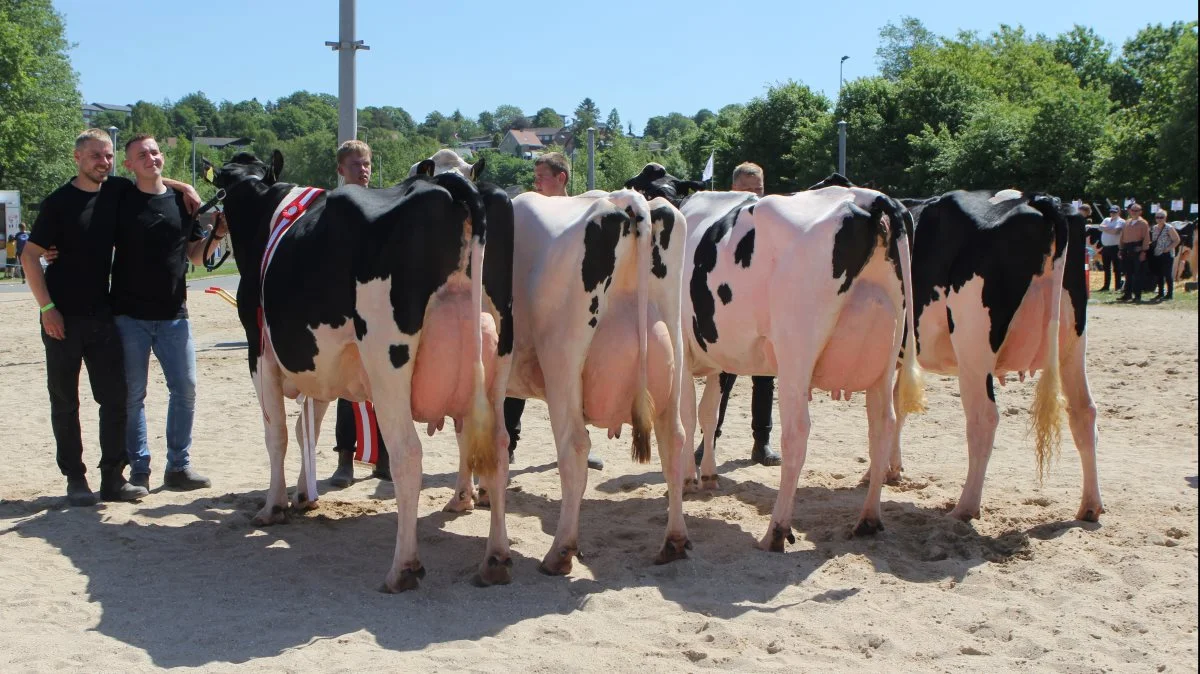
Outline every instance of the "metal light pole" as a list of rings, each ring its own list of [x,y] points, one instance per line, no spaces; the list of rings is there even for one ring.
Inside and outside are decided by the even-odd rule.
[[[367,50],[371,49],[362,40],[354,40],[356,20],[356,0],[339,0],[339,41],[326,41],[325,45],[330,47],[339,53],[338,86],[338,107],[339,111],[338,134],[338,145],[355,138],[357,126],[355,52],[360,49]],[[339,184],[343,183],[339,176]]]
[[[118,128],[114,126],[110,126],[107,130],[109,131],[113,146],[114,154],[114,159],[110,167],[109,176],[116,176],[116,155],[118,144]]]
[[[846,177],[846,131],[847,123],[843,120],[838,122],[838,173]]]
[[[850,58],[847,54],[841,57],[839,64],[839,85],[838,96],[840,101],[840,97],[843,85],[843,68],[844,62]]]
[[[587,183],[587,189],[591,190],[595,188],[595,128],[590,126],[587,130],[588,146]]]
[[[202,126],[197,126],[192,128],[192,186],[195,187],[197,171],[196,170],[196,139],[197,133],[206,131],[208,127]]]

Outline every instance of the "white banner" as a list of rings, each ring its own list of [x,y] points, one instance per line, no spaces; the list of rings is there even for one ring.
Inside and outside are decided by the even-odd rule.
[[[1171,207],[1170,207],[1172,211],[1182,211],[1184,208],[1184,201],[1181,199],[1177,200],[1172,200],[1171,203]]]
[[[1198,213],[1200,210],[1200,204],[1194,203],[1190,204],[1189,213],[1194,214]]]
[[[1077,209],[1081,207],[1083,203],[1081,199],[1077,199],[1072,201],[1072,206]]]
[[[1156,203],[1152,204],[1151,203],[1150,210],[1151,214],[1156,214],[1159,210],[1159,205]]]

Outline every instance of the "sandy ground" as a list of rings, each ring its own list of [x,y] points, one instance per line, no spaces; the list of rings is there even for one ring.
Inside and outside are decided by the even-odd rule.
[[[570,577],[546,577],[535,569],[554,536],[560,487],[545,407],[533,401],[525,414],[525,439],[514,464],[508,523],[514,555],[514,583],[480,590],[470,582],[483,551],[488,518],[485,512],[442,514],[452,491],[457,456],[451,433],[426,439],[419,527],[420,555],[428,573],[418,591],[395,596],[376,591],[392,558],[396,518],[391,485],[367,478],[342,491],[324,490],[320,508],[283,526],[260,529],[250,523],[267,487],[267,459],[240,331],[232,308],[193,284],[191,306],[198,347],[199,397],[193,463],[213,479],[214,488],[183,494],[160,489],[166,390],[155,370],[148,405],[156,473],[151,496],[138,503],[67,509],[49,424],[42,350],[30,296],[19,291],[0,294],[0,381],[6,460],[0,490],[0,672],[78,670],[134,671],[165,667],[267,671],[558,671],[833,670],[914,671],[1196,671],[1197,662],[1197,314],[1193,311],[1107,305],[1091,310],[1091,386],[1101,412],[1100,476],[1107,513],[1098,526],[1071,521],[1080,495],[1079,461],[1069,445],[1041,487],[1024,425],[1033,383],[998,389],[1002,420],[984,494],[984,518],[971,526],[943,517],[958,495],[966,472],[964,425],[955,382],[928,376],[931,411],[905,428],[905,480],[883,492],[886,531],[868,540],[848,536],[865,492],[858,481],[866,466],[866,425],[861,394],[849,403],[817,398],[809,457],[797,494],[796,543],[779,555],[751,547],[766,529],[778,484],[778,469],[749,465],[749,380],[739,379],[718,458],[723,490],[684,502],[694,550],[689,560],[660,567],[651,565],[666,526],[665,487],[657,466],[631,463],[627,442],[591,435],[608,468],[591,474],[581,519],[581,559]],[[88,464],[96,462],[96,408],[84,385],[82,413]],[[319,475],[327,478],[337,462],[327,433],[318,455]],[[292,451],[287,473],[294,484],[299,457]]]

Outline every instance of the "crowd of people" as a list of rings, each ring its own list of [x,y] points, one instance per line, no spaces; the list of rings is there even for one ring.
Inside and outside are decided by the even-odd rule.
[[[1175,254],[1182,241],[1178,231],[1168,223],[1167,212],[1158,208],[1153,216],[1155,222],[1152,226],[1143,216],[1143,207],[1137,203],[1130,203],[1126,210],[1127,218],[1121,218],[1121,207],[1110,205],[1108,216],[1098,225],[1088,226],[1100,232],[1098,246],[1098,264],[1104,275],[1100,292],[1120,292],[1119,301],[1141,303],[1143,292],[1156,291],[1155,299],[1161,301],[1172,300],[1174,292]],[[1089,205],[1083,204],[1080,208],[1082,214],[1090,220],[1093,211]]]

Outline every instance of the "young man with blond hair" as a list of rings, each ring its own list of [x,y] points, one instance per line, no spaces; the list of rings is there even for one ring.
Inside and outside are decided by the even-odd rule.
[[[129,458],[125,446],[127,399],[123,351],[110,304],[109,285],[119,200],[133,185],[127,179],[108,176],[115,159],[111,139],[104,130],[92,128],[78,135],[73,152],[78,174],[45,199],[22,255],[31,291],[39,305],[51,411],[51,425],[56,439],[58,467],[67,480],[68,503],[74,506],[91,506],[97,501],[86,479],[78,409],[78,383],[82,365],[86,363],[94,398],[100,407],[101,499],[112,501],[136,500],[147,495],[147,489],[128,484],[121,473]],[[200,204],[194,188],[171,180],[172,186],[185,191],[191,210]],[[43,271],[39,257],[53,262]]]
[[[127,396],[126,445],[130,462],[130,483],[148,489],[151,463],[144,404],[148,380],[150,355],[153,351],[161,367],[169,393],[165,440],[167,452],[163,483],[166,488],[190,490],[208,487],[212,481],[193,470],[190,453],[195,412],[196,378],[195,351],[186,302],[186,276],[189,262],[202,266],[204,249],[209,237],[219,241],[228,231],[223,219],[217,218],[215,227],[206,235],[198,221],[190,216],[182,194],[166,184],[162,176],[164,158],[154,136],[138,133],[126,143],[125,168],[135,175],[135,188],[124,192],[117,208],[116,251],[113,263],[112,290],[113,310],[124,353]]]
[[[752,424],[753,442],[750,461],[766,466],[781,465],[781,456],[770,447],[770,436],[772,428],[772,417],[774,397],[774,378],[770,376],[755,376],[751,378],[753,383],[752,404]],[[749,162],[745,162],[737,166],[732,173],[731,191],[750,192],[761,198],[764,194],[764,171],[759,165]],[[736,374],[722,373],[719,378],[721,395],[719,407],[718,423],[714,432],[715,438],[720,438],[729,398],[737,378]],[[702,443],[696,450],[695,457],[698,464],[701,460],[703,448]]]
[[[338,465],[328,483],[333,487],[346,487],[354,482],[354,460],[358,438],[358,426],[361,422],[365,434],[372,427],[376,428],[375,439],[378,448],[377,461],[372,476],[387,481],[391,481],[389,456],[382,440],[382,435],[373,419],[356,419],[355,403],[340,398],[336,405],[335,438],[335,451],[338,455]],[[340,145],[336,152],[337,172],[346,185],[357,185],[367,189],[372,173],[372,152],[368,143],[351,138]]]
[[[545,196],[556,197],[568,197],[567,188],[570,178],[570,163],[563,154],[556,152],[541,154],[535,161],[534,170],[534,191]],[[503,405],[506,428],[510,437],[509,450],[510,463],[513,459],[522,428],[521,421],[526,401],[520,398],[506,398]],[[587,464],[590,469],[602,470],[605,462],[592,451],[588,457]]]

